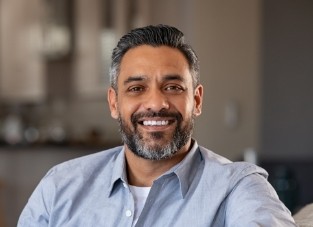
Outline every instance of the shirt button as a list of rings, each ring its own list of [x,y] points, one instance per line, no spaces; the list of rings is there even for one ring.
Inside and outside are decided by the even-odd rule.
[[[130,217],[132,214],[131,210],[126,210],[125,215],[128,217]]]

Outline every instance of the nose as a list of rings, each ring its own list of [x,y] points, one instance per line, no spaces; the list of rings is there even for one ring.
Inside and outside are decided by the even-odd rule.
[[[150,90],[148,94],[146,96],[145,101],[143,105],[146,110],[158,112],[164,109],[168,109],[169,108],[169,104],[167,96],[161,91],[157,89],[152,89],[154,90]]]

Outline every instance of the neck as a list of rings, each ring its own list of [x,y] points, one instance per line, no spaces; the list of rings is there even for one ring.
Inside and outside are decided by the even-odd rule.
[[[139,157],[129,150],[125,144],[125,152],[127,167],[127,175],[129,184],[134,186],[145,187],[152,187],[153,181],[170,169],[177,164],[182,161],[189,151],[191,144],[191,140],[179,151],[172,157],[168,159],[160,160],[149,160]]]

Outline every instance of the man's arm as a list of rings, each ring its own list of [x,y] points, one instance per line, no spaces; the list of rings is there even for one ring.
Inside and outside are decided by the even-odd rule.
[[[226,204],[226,215],[225,226],[250,226],[282,226],[286,227],[291,226],[296,226],[290,212],[279,199],[276,192],[267,180],[262,176],[258,174],[250,174],[239,181],[228,197]]]
[[[45,195],[45,193],[49,193],[50,190],[46,191],[43,190],[44,187],[47,188],[44,179],[43,179],[36,188],[31,196],[28,201],[28,202],[24,208],[19,218],[17,226],[20,227],[44,227],[49,226],[49,216],[48,207],[49,201],[45,201],[51,197],[49,195]]]

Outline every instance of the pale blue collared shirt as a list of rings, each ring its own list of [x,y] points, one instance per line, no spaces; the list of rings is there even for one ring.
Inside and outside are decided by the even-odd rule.
[[[205,227],[210,226],[219,227],[228,226],[233,227],[240,226],[244,227],[263,226],[296,226],[288,210],[278,198],[276,193],[267,180],[267,175],[266,171],[252,164],[241,162],[232,162],[200,146],[194,140],[194,145],[184,160],[154,181],[136,227],[190,227]],[[49,171],[39,184],[31,196],[20,217],[18,227],[62,227],[67,226],[72,227],[131,227],[134,220],[134,200],[128,186],[124,151],[123,147],[117,147],[112,149],[72,160],[56,166]]]

